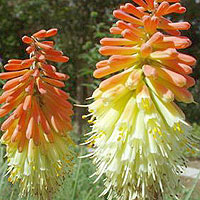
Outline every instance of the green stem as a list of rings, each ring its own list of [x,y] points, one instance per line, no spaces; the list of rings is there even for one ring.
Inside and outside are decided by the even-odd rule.
[[[74,188],[73,189],[72,200],[77,200],[75,199],[76,195],[78,182],[79,175],[81,166],[82,159],[79,158],[78,166],[75,179]],[[81,147],[80,157],[82,154],[82,149]]]

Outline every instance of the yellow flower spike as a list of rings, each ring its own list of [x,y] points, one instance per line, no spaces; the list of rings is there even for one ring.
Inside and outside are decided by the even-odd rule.
[[[53,36],[57,34],[57,29],[51,29],[47,31],[42,30],[29,37],[25,35],[22,39],[24,43],[28,44],[27,53],[30,54],[30,59],[22,60],[16,59],[12,59],[3,67],[10,72],[5,72],[0,74],[0,79],[9,79],[3,87],[4,91],[0,97],[0,103],[4,104],[0,107],[0,118],[10,113],[9,117],[1,124],[1,129],[4,133],[0,141],[6,145],[6,153],[8,164],[8,174],[10,174],[8,180],[12,183],[19,182],[20,186],[20,196],[34,196],[38,199],[43,200],[49,199],[62,183],[64,177],[72,165],[72,153],[68,147],[73,144],[68,133],[72,129],[70,116],[73,115],[72,106],[68,101],[69,95],[60,89],[66,85],[61,81],[69,78],[67,75],[57,72],[54,66],[48,64],[48,60],[55,62],[67,62],[69,58],[63,55],[63,53],[54,49],[54,43],[50,41],[45,41],[45,38]]]
[[[100,54],[111,57],[106,60],[101,61],[96,65],[97,69],[93,72],[96,78],[102,78],[108,75],[115,73],[114,75],[103,81],[93,95],[94,102],[89,105],[89,110],[95,123],[92,127],[91,135],[89,140],[95,149],[91,156],[97,167],[96,172],[97,177],[96,182],[104,173],[105,177],[105,189],[102,193],[102,195],[108,194],[108,200],[115,198],[118,200],[147,200],[160,199],[165,196],[169,196],[174,199],[179,199],[177,192],[181,185],[178,180],[180,175],[186,166],[187,161],[182,154],[184,150],[188,149],[196,150],[195,142],[191,135],[191,127],[185,121],[185,115],[174,102],[175,99],[181,102],[189,103],[193,102],[193,97],[187,89],[195,84],[195,80],[188,75],[192,73],[191,67],[195,65],[196,61],[193,57],[178,52],[179,49],[183,49],[191,45],[191,41],[186,37],[180,36],[180,30],[186,30],[191,26],[186,22],[182,22],[174,23],[166,18],[169,13],[183,13],[187,10],[179,3],[179,0],[133,0],[135,4],[127,3],[113,12],[114,16],[120,20],[110,30],[111,34],[116,34],[117,38],[105,38],[101,40]]]

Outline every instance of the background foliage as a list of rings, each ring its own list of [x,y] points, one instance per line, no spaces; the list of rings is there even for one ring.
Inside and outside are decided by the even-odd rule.
[[[46,29],[55,27],[59,29],[59,34],[55,39],[57,43],[57,48],[63,51],[70,59],[69,63],[58,66],[59,70],[70,75],[71,79],[66,84],[65,90],[71,94],[73,103],[84,104],[87,97],[89,97],[94,89],[98,85],[99,81],[92,78],[92,74],[95,67],[96,62],[102,59],[98,52],[99,40],[103,37],[109,34],[109,29],[115,20],[112,16],[112,10],[125,2],[132,2],[129,0],[70,0],[0,0],[0,57],[3,65],[10,58],[26,58],[25,50],[26,46],[22,44],[21,37],[26,34],[29,35],[41,29]],[[198,0],[182,0],[182,2],[187,8],[187,13],[183,15],[173,15],[174,20],[183,20],[188,21],[193,25],[189,31],[182,33],[191,39],[193,43],[191,47],[184,51],[196,57],[198,61],[200,50],[200,11],[199,13],[200,3]],[[94,193],[94,189],[98,191],[100,189],[91,187],[91,180],[88,186],[85,181],[92,170],[90,161],[86,162],[79,172],[83,178],[81,183],[75,189],[82,191],[80,187],[87,187],[84,194],[80,193],[77,195],[83,195],[73,198],[80,200],[92,200],[97,199],[96,193]],[[184,105],[180,105],[185,111],[188,121],[195,124],[196,130],[200,130],[197,125],[200,123],[200,108],[199,104]],[[196,86],[191,89],[196,101],[200,103],[200,78],[199,80],[200,72],[198,62],[193,74],[197,82]],[[75,133],[82,134],[84,122],[81,118],[82,114],[88,112],[80,108],[76,108],[75,122],[76,120]],[[9,192],[10,188],[7,184],[1,187],[4,184],[2,176],[5,172],[2,158],[0,171],[0,188],[4,188],[3,196],[7,198],[2,199],[0,194],[0,200],[9,199],[14,199]],[[76,176],[77,170],[74,176],[67,183],[69,191],[73,191],[74,185],[76,181]],[[62,196],[58,199],[62,200],[67,193],[64,189]],[[77,161],[75,166],[80,166]],[[194,132],[198,135],[199,131]],[[16,190],[13,190],[13,196]],[[1,153],[4,151],[2,147]],[[3,71],[2,66],[0,71]],[[78,136],[77,141],[80,140]],[[69,193],[73,196],[74,194]]]

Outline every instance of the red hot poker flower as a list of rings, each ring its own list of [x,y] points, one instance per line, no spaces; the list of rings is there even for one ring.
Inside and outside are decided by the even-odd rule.
[[[1,126],[1,130],[5,132],[2,138],[2,142],[7,145],[7,154],[10,174],[9,181],[14,182],[20,179],[21,189],[21,195],[25,195],[29,193],[36,195],[42,199],[46,199],[48,195],[56,189],[56,186],[60,184],[65,173],[65,165],[70,166],[71,153],[68,147],[72,142],[68,133],[72,128],[70,115],[73,115],[72,106],[68,101],[69,95],[60,89],[66,85],[62,82],[70,77],[69,76],[56,71],[56,68],[48,62],[66,62],[70,59],[63,55],[63,51],[59,51],[54,48],[54,42],[45,39],[57,35],[57,29],[51,29],[47,31],[42,30],[34,34],[30,37],[26,36],[22,37],[23,42],[29,45],[26,50],[31,58],[23,60],[12,59],[3,67],[8,71],[0,74],[0,79],[9,79],[3,87],[4,92],[0,97],[0,103],[3,104],[0,109],[0,117],[9,116]]]

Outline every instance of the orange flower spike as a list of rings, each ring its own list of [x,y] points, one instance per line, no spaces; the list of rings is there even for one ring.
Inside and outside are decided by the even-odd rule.
[[[2,138],[2,142],[7,146],[7,154],[9,165],[9,169],[10,175],[9,180],[13,183],[20,180],[21,191],[20,195],[25,196],[30,194],[34,196],[38,199],[44,200],[49,198],[49,192],[54,192],[63,179],[63,175],[67,169],[66,166],[66,162],[63,158],[70,158],[70,151],[68,147],[72,142],[67,132],[72,129],[70,116],[73,114],[72,105],[67,101],[69,95],[56,87],[63,87],[66,85],[59,80],[66,80],[70,77],[62,73],[58,72],[54,66],[48,64],[48,60],[56,62],[66,62],[70,59],[62,54],[64,52],[54,49],[54,42],[50,41],[44,41],[45,37],[51,37],[57,35],[57,29],[51,29],[47,31],[41,30],[29,37],[25,35],[21,40],[30,46],[25,50],[30,54],[30,58],[24,60],[12,59],[3,67],[11,72],[0,73],[0,79],[11,79],[3,87],[4,91],[0,97],[0,103],[4,103],[0,109],[0,118],[10,113],[12,114],[2,123],[1,129],[5,132]],[[59,102],[58,107],[54,106]],[[70,159],[67,163],[70,166]],[[62,147],[62,152],[59,151]],[[54,107],[58,109],[52,109]],[[43,153],[45,148],[45,154]],[[38,176],[40,180],[38,182]],[[16,162],[17,155],[17,164]]]
[[[97,63],[96,69],[93,74],[95,78],[102,78],[108,75],[114,75],[102,81],[91,97],[95,101],[88,106],[90,114],[82,118],[92,117],[88,120],[92,125],[91,137],[85,142],[95,147],[92,157],[97,167],[96,174],[98,180],[104,173],[105,177],[105,190],[102,195],[106,194],[111,199],[124,200],[149,199],[162,198],[165,194],[170,195],[173,200],[177,198],[177,189],[180,185],[178,175],[179,171],[186,165],[181,150],[183,147],[182,142],[185,144],[197,143],[192,138],[190,127],[185,120],[185,116],[175,103],[174,100],[186,103],[190,103],[194,102],[192,95],[187,89],[195,84],[194,79],[187,75],[193,72],[191,66],[195,65],[196,61],[193,57],[178,52],[179,49],[183,49],[191,45],[191,41],[186,37],[181,36],[181,30],[186,30],[190,28],[189,22],[173,22],[164,16],[173,13],[183,13],[187,10],[179,3],[179,0],[133,0],[134,4],[126,3],[112,13],[118,20],[110,30],[112,34],[118,35],[113,38],[103,38],[100,42],[102,46],[99,50],[100,54],[110,57]],[[47,98],[48,104],[52,104],[51,99]],[[161,159],[162,163],[158,164]]]

